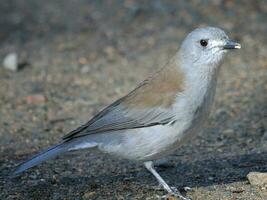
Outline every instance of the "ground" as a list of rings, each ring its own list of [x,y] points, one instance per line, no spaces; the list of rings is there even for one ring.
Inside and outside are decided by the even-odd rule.
[[[169,184],[181,188],[187,185],[193,189],[185,194],[195,200],[262,200],[267,199],[267,187],[251,186],[245,176],[252,171],[267,171],[267,36],[267,4],[263,1],[237,1],[227,0],[205,1],[136,1],[132,0],[96,1],[58,1],[11,0],[0,2],[0,17],[0,56],[2,60],[7,53],[15,52],[19,55],[21,64],[27,64],[17,72],[12,72],[0,67],[0,81],[0,199],[155,199],[166,193],[162,190],[155,190],[157,183],[154,177],[146,171],[142,165],[123,160],[119,161],[112,157],[96,152],[85,151],[68,154],[43,164],[26,172],[22,176],[11,179],[10,175],[17,165],[41,150],[60,141],[61,137],[87,120],[103,108],[135,87],[138,83],[165,63],[175,53],[186,34],[196,27],[209,25],[222,27],[231,38],[238,40],[242,45],[242,50],[229,53],[221,69],[214,108],[204,130],[169,157],[164,166],[156,167]],[[36,93],[40,96],[39,100],[31,100]]]

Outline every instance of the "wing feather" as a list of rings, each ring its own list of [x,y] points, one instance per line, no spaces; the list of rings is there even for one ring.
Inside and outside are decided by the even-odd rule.
[[[174,59],[170,63],[156,74],[143,82],[135,89],[127,95],[116,101],[114,103],[107,107],[85,124],[67,134],[62,140],[68,140],[86,135],[120,130],[141,128],[146,127],[166,124],[172,122],[174,119],[174,114],[170,109],[178,93],[183,91],[183,74],[178,71]]]

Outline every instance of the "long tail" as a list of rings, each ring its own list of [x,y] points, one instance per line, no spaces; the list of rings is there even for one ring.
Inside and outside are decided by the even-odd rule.
[[[35,166],[49,159],[53,158],[58,155],[66,151],[66,143],[62,143],[57,145],[56,145],[34,156],[34,157],[27,161],[21,164],[16,170],[13,174],[13,176],[15,176],[30,168]]]

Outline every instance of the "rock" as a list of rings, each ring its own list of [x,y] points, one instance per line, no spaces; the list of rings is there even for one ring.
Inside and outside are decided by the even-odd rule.
[[[90,67],[88,65],[84,65],[81,69],[81,73],[84,74],[91,72],[90,71]]]
[[[86,192],[85,194],[84,192],[83,199],[85,200],[94,198],[96,194],[96,192]]]
[[[18,61],[18,57],[16,53],[11,53],[9,54],[4,58],[3,63],[4,68],[5,68],[12,71],[18,71],[19,69]]]
[[[78,59],[79,64],[83,64],[84,65],[88,63],[87,59],[83,57],[82,57]]]
[[[167,200],[178,200],[178,198],[173,196],[169,196],[168,198],[167,196]]]
[[[267,185],[267,173],[254,172],[250,172],[247,176],[248,179],[251,185],[258,186],[262,186]]]
[[[47,100],[47,99],[44,95],[40,94],[33,94],[35,95],[30,95],[26,97],[26,100],[27,104],[42,104],[48,101]]]

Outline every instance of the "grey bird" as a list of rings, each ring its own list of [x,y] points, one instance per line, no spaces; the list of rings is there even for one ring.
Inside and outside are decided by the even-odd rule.
[[[122,158],[144,163],[144,165],[156,178],[162,187],[171,195],[178,197],[184,200],[189,199],[181,195],[178,190],[168,185],[156,171],[153,165],[153,161],[164,157],[171,153],[188,140],[194,135],[199,132],[208,116],[214,97],[219,69],[224,56],[228,50],[237,49],[241,48],[240,44],[232,40],[230,40],[223,30],[213,27],[197,28],[189,33],[182,43],[178,52],[169,61],[166,65],[143,82],[127,95],[119,99],[104,109],[82,126],[72,131],[65,136],[60,143],[40,153],[24,163],[20,165],[14,173],[16,175],[51,158],[69,151],[96,148],[103,152]]]

